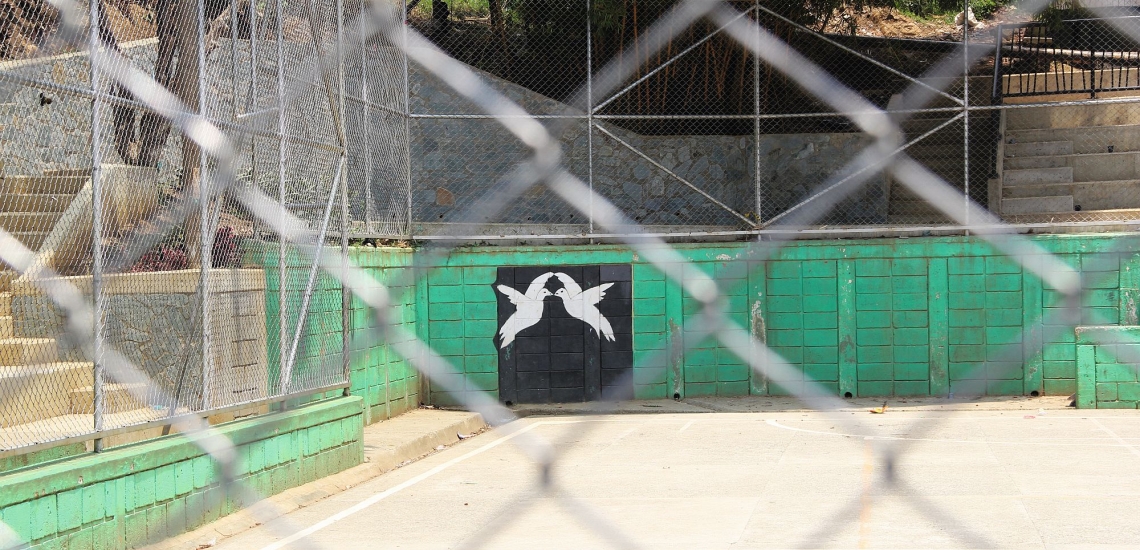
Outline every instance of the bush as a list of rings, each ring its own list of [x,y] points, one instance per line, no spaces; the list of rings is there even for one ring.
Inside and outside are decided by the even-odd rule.
[[[146,272],[184,270],[190,267],[190,258],[182,235],[175,233],[161,243],[154,249],[144,254],[128,271],[133,273]],[[231,227],[225,226],[219,228],[215,236],[212,249],[212,268],[236,268],[241,266],[245,238],[237,235]]]

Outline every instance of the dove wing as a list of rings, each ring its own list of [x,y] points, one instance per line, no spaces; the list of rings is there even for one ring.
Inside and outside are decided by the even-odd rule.
[[[533,280],[530,284],[525,295],[532,300],[537,299],[539,291],[545,287],[546,283],[554,274],[550,272],[547,272]]]
[[[565,288],[569,297],[573,298],[582,292],[581,286],[571,277],[564,273],[557,273],[554,275],[558,278]]]
[[[605,295],[605,291],[615,283],[608,283],[600,285],[588,289],[583,292],[582,298],[587,304],[594,305],[598,304]]]
[[[523,294],[508,286],[504,285],[500,285],[496,287],[500,292],[508,297],[511,303],[517,306],[521,304],[527,298]]]

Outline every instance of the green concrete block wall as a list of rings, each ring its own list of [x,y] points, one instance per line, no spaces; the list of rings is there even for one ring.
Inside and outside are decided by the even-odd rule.
[[[419,374],[410,363],[393,349],[392,342],[380,342],[376,336],[377,318],[359,299],[352,297],[349,304],[348,329],[352,349],[349,357],[350,377],[349,393],[364,398],[366,423],[381,421],[418,407],[421,403]],[[322,274],[316,280],[297,353],[295,377],[319,371],[330,384],[340,375],[335,366],[342,364],[344,319],[342,315],[342,288],[332,277]],[[412,273],[413,250],[408,248],[352,247],[349,251],[350,262],[387,287],[394,305],[393,314],[397,326],[411,335],[416,334],[416,284]],[[247,254],[247,260],[265,267],[267,281],[266,302],[270,388],[279,384],[280,357],[279,320],[280,310],[277,248],[270,247]],[[286,256],[288,293],[286,333],[290,344],[297,325],[310,265],[294,250]],[[339,397],[343,393],[338,390],[291,400],[286,403],[286,408],[314,401]]]
[[[352,297],[350,308],[350,336],[354,346],[350,356],[351,380],[350,393],[364,398],[366,408],[365,423],[381,421],[418,407],[421,403],[419,373],[406,358],[397,353],[391,343],[380,342],[376,340],[377,317],[358,298]],[[412,268],[413,253],[411,249],[362,247],[350,249],[350,261],[370,275],[379,283],[386,286],[393,304],[392,321],[411,338],[416,334],[416,285]]]
[[[247,505],[224,491],[215,462],[184,437],[176,435],[18,470],[0,476],[0,518],[31,548],[129,548],[153,542],[206,524]],[[215,427],[233,442],[237,451],[236,476],[265,497],[360,464],[363,460],[362,424],[363,402],[356,396],[311,404],[295,410],[241,420]]]
[[[455,396],[444,387],[497,395],[496,302],[492,286],[498,266],[633,263],[633,326],[635,396],[642,398],[788,394],[810,377],[842,396],[911,396],[983,393],[987,395],[1071,394],[1077,386],[1077,358],[1073,324],[1059,316],[1059,293],[985,241],[967,237],[795,242],[773,253],[764,242],[671,247],[692,264],[685,267],[684,279],[710,274],[719,283],[735,331],[756,335],[796,368],[786,379],[766,380],[718,341],[702,336],[699,305],[630,250],[620,246],[476,247],[454,250],[441,265],[426,270],[417,287],[418,334],[454,366],[441,383],[431,383],[427,400],[439,404],[457,404]],[[1040,250],[1027,260],[1042,263],[1054,256],[1080,271],[1089,293],[1081,307],[1082,321],[1113,325],[1134,312],[1140,293],[1136,254],[1130,252],[1140,241],[1135,235],[1065,235],[1030,237]]]
[[[1118,408],[1133,409],[1140,408],[1140,373],[1137,360],[1140,356],[1140,326],[1090,326],[1076,328],[1076,360],[1077,380],[1076,401],[1079,408]]]

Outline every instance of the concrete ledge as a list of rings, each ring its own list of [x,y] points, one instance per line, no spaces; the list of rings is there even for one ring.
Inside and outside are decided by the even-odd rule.
[[[364,431],[365,463],[311,483],[290,489],[267,499],[248,509],[238,512],[191,532],[161,542],[148,548],[153,550],[166,549],[195,550],[211,546],[219,541],[255,527],[273,518],[284,515],[346,490],[434,452],[440,446],[449,446],[459,442],[458,434],[477,434],[488,426],[479,414],[457,411],[418,409],[388,420],[366,427]]]
[[[1140,408],[1140,326],[1088,326],[1075,328],[1076,344],[1077,383],[1076,404],[1078,408]]]
[[[243,509],[248,503],[221,486],[218,465],[186,436],[175,435],[15,471],[0,478],[0,514],[11,531],[0,534],[0,548],[27,543],[45,548],[136,547],[181,533]],[[277,493],[358,465],[363,457],[361,397],[345,397],[318,402],[292,410],[233,422],[215,429],[235,445],[234,474],[262,496]]]
[[[105,276],[103,282],[103,293],[108,294],[193,294],[197,292],[201,278],[201,271],[196,269],[172,271],[111,274]],[[265,274],[262,269],[211,269],[210,274],[211,292],[217,293],[251,291],[262,291],[266,289]],[[57,279],[34,281],[24,278],[12,282],[11,292],[15,296],[44,294],[37,285],[57,281],[71,284],[85,294],[91,293],[92,276],[64,276]]]

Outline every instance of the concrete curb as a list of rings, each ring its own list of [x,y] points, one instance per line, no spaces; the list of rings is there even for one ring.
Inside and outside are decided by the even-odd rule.
[[[436,411],[420,409],[389,420],[365,427],[364,446],[364,463],[341,472],[269,497],[253,506],[227,516],[190,532],[167,539],[143,548],[148,549],[177,549],[196,550],[210,547],[223,540],[371,480],[385,473],[436,452],[439,446],[450,446],[460,441],[458,434],[478,434],[488,426],[480,414],[454,411]],[[425,431],[423,425],[425,420],[434,425]],[[430,418],[441,415],[446,417],[437,419]]]

